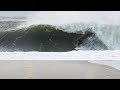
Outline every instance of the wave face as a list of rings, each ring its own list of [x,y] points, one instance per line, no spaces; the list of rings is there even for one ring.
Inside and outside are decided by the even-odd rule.
[[[23,28],[15,30],[3,31],[0,32],[0,41],[1,51],[11,51],[9,52],[18,51],[31,51],[48,52],[64,52],[69,51],[76,50],[77,47],[82,48],[86,48],[86,50],[106,50],[108,49],[106,45],[97,37],[95,33],[91,31],[91,28],[86,29],[85,33],[81,32],[69,32],[65,31],[62,27],[60,30],[60,27],[48,25],[33,25],[26,28]]]
[[[49,52],[57,52],[70,51],[74,49],[75,47],[75,41],[79,36],[80,38],[81,34],[71,33],[64,32],[61,30],[55,28],[55,27],[48,25],[39,25],[35,26],[31,26],[27,28],[23,28],[18,30],[13,30],[2,32],[0,34],[0,45],[2,48],[1,52],[2,51],[32,51]]]

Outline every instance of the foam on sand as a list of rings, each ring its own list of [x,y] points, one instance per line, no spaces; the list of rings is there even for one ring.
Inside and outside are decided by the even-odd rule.
[[[109,51],[79,51],[63,52],[1,52],[0,55],[0,57],[1,55],[0,60],[49,60],[58,61],[60,60],[71,61],[69,60],[73,61],[77,61],[75,60],[82,61],[89,61],[89,62],[101,64],[108,65],[120,70],[120,51],[111,51],[107,50]]]

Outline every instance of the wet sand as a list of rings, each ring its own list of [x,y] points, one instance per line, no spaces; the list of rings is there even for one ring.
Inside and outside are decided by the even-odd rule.
[[[19,61],[2,61],[1,59],[0,64],[0,79],[120,79],[120,71],[112,67],[103,65],[96,64],[90,63],[86,61]]]

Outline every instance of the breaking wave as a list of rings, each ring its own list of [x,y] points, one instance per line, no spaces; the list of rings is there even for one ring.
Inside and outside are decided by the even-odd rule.
[[[75,24],[69,25],[59,26],[45,25],[39,24],[41,25],[32,25],[28,27],[24,28],[16,29],[5,31],[1,31],[0,34],[0,43],[1,51],[31,51],[48,52],[63,52],[75,50],[107,50],[111,48],[100,38],[99,37],[92,27],[85,26],[83,27],[84,24],[80,23],[79,24]]]
[[[33,15],[32,15],[25,20],[23,17],[22,21],[15,20],[11,21],[7,21],[2,19],[4,21],[0,21],[0,51],[29,51],[48,52],[65,52],[75,50],[120,50],[120,23],[119,25],[120,13],[118,12],[42,12],[38,12]]]

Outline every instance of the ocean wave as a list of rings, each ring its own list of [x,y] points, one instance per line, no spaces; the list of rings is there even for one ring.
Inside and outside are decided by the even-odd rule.
[[[91,28],[86,28],[86,29],[85,33],[81,32],[68,32],[61,28],[60,30],[57,26],[48,25],[44,25],[40,24],[41,25],[32,25],[28,27],[19,29],[15,29],[3,32],[0,32],[0,45],[1,51],[31,51],[48,52],[65,52],[75,50],[78,46],[81,50],[84,46],[84,51],[86,47],[86,50],[104,50],[108,49],[106,45],[98,38],[94,32],[92,32]]]

